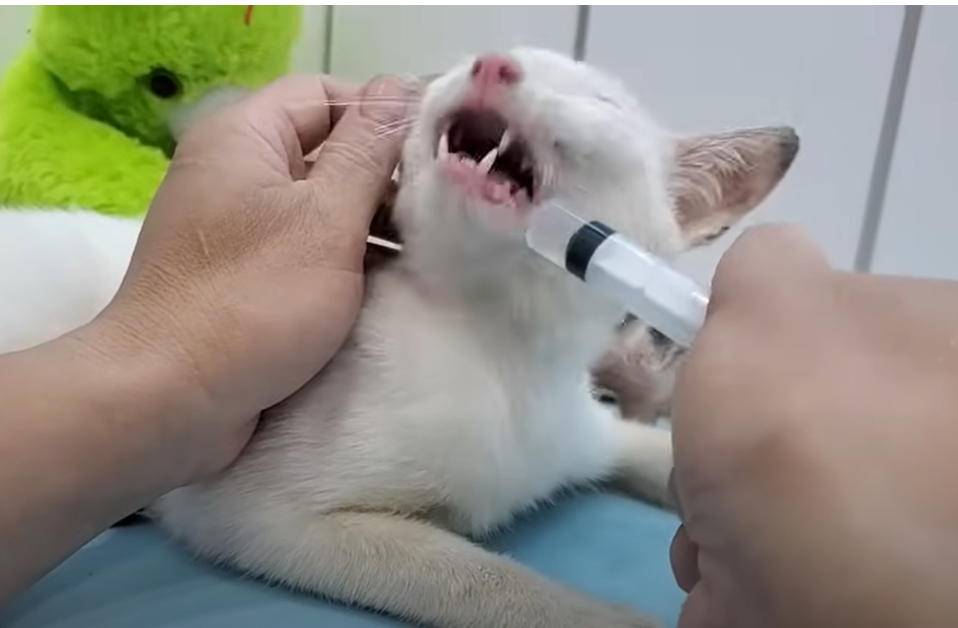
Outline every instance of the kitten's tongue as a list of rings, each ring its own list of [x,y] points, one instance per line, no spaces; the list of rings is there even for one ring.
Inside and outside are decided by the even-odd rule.
[[[443,164],[444,172],[451,182],[460,187],[464,194],[480,199],[488,203],[518,210],[529,205],[529,200],[524,190],[518,189],[514,183],[496,175],[483,172],[481,166],[467,157],[462,159],[457,156],[450,156]]]

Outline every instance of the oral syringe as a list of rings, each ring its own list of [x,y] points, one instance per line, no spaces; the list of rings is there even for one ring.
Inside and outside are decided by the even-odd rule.
[[[547,260],[569,272],[647,324],[683,347],[689,347],[703,324],[709,299],[696,282],[671,267],[668,263],[644,250],[604,223],[584,220],[554,201],[548,201],[534,210],[526,236],[528,246]]]

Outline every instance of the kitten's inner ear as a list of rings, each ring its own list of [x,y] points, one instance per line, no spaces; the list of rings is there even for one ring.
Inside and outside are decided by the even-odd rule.
[[[681,138],[677,141],[672,179],[672,191],[675,204],[676,217],[689,245],[693,247],[708,243],[721,235],[762,202],[777,185],[790,167],[799,149],[799,138],[791,127],[765,127],[718,134]]]

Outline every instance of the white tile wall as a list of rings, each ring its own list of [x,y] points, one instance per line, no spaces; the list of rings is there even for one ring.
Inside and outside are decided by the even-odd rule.
[[[550,48],[572,54],[579,8],[572,6],[429,6],[414,5],[374,6],[338,6],[333,9],[333,38],[331,48],[331,73],[355,80],[365,80],[380,73],[422,73],[442,70],[459,61],[463,56],[489,50],[499,50],[521,44]]]
[[[589,23],[586,59],[621,75],[653,114],[677,130],[694,132],[771,124],[792,124],[802,139],[801,153],[783,183],[752,219],[797,221],[811,231],[837,265],[850,267],[854,259],[904,11],[902,7],[625,7],[592,7]],[[703,282],[710,278],[720,254],[736,236],[735,230],[710,247],[688,255],[681,265]]]
[[[958,250],[954,247],[958,239],[958,171],[958,8],[942,6],[924,7],[909,79],[872,266],[873,272],[924,276],[958,280]]]
[[[321,72],[326,68],[325,49],[327,7],[322,5],[303,6],[302,17],[302,28],[300,37],[292,52],[291,69],[296,72]]]
[[[331,25],[325,24],[330,6],[306,6],[303,36],[294,53],[294,69],[313,72],[328,67],[333,73],[359,81],[382,72],[413,73],[440,70],[467,54],[525,44],[574,53],[579,26],[583,29],[586,59],[621,75],[657,117],[678,130],[693,132],[766,124],[793,124],[802,136],[803,148],[788,178],[752,219],[796,221],[811,230],[836,264],[848,268],[854,259],[873,172],[878,140],[889,97],[889,83],[900,42],[904,6],[735,7],[571,6],[333,6]],[[958,254],[949,246],[958,230],[958,213],[950,183],[958,166],[958,126],[954,122],[958,104],[958,8],[925,7],[883,204],[872,270],[958,279]],[[0,6],[0,68],[24,44],[32,8],[20,6]],[[691,254],[681,264],[705,283],[721,253],[735,235],[734,231],[715,246]]]
[[[9,5],[0,7],[0,72],[17,53],[28,40],[28,32],[34,7],[26,5]]]

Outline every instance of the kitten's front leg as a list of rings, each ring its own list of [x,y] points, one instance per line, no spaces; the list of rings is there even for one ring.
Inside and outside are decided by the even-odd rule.
[[[386,514],[350,512],[318,514],[294,511],[278,514],[250,534],[233,534],[230,561],[243,570],[341,601],[373,609],[431,628],[658,628],[658,622],[629,608],[598,601],[549,581],[506,558],[487,551],[450,532],[421,521]]]
[[[592,369],[593,385],[598,399],[614,402],[623,418],[646,423],[655,423],[657,419],[670,414],[673,390],[676,373],[685,356],[684,350],[667,338],[650,327],[633,320],[625,326],[617,336],[609,349]]]
[[[618,420],[615,424],[615,433],[616,458],[614,466],[614,482],[617,487],[632,496],[674,511],[675,505],[669,491],[668,483],[673,464],[673,454],[671,432],[654,426],[630,421]]]

